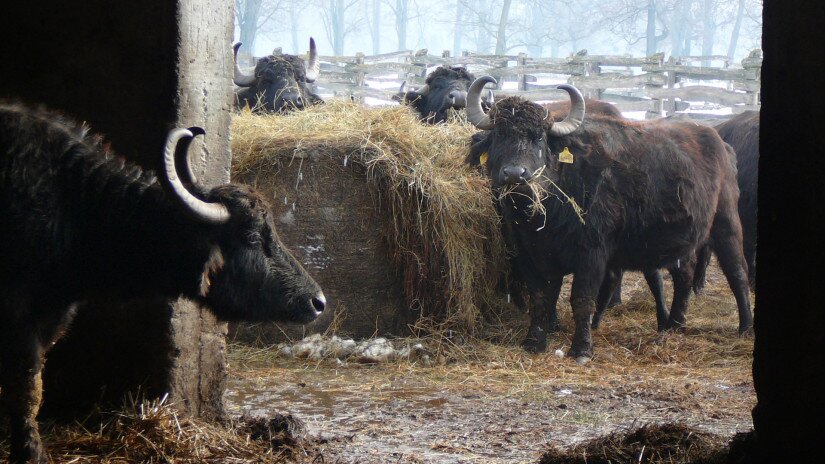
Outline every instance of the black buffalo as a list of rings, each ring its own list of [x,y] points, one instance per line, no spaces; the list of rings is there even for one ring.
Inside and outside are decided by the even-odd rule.
[[[186,296],[203,304],[222,320],[290,321],[304,324],[315,319],[324,309],[325,299],[319,286],[279,240],[267,200],[247,186],[231,184],[206,189],[197,184],[188,166],[187,151],[192,138],[204,132],[198,128],[171,130],[166,143],[160,179],[108,151],[98,137],[87,134],[87,129],[56,113],[0,101],[0,239],[0,391],[10,420],[11,462],[46,462],[35,419],[41,399],[41,371],[46,350],[57,340],[72,317],[75,303],[89,299]]]
[[[756,272],[757,234],[757,201],[758,179],[760,113],[756,111],[746,111],[716,126],[717,131],[722,139],[731,146],[736,155],[737,173],[737,180],[740,192],[738,209],[743,232],[743,248],[748,270],[749,285],[754,289]],[[701,291],[705,282],[705,272],[710,260],[710,249],[704,249],[699,258],[694,286],[697,291]]]
[[[556,296],[564,274],[574,274],[571,295],[575,332],[569,354],[582,363],[592,356],[591,324],[598,296],[608,270],[671,269],[674,274],[674,298],[666,327],[674,330],[684,327],[697,250],[712,238],[722,268],[735,295],[739,311],[741,334],[752,331],[752,319],[737,202],[736,170],[722,140],[712,128],[676,121],[635,122],[597,114],[585,120],[585,104],[580,92],[570,85],[559,86],[571,96],[571,111],[563,121],[553,121],[544,107],[517,97],[502,99],[487,115],[481,106],[480,93],[485,84],[496,81],[487,75],[474,82],[468,91],[467,118],[479,128],[488,130],[485,139],[474,144],[468,156],[469,164],[479,164],[483,156],[495,192],[512,192],[501,197],[503,220],[510,225],[517,245],[520,275],[527,280],[533,306],[530,328],[524,346],[531,351],[545,350],[549,301]],[[544,212],[535,213],[532,182],[550,194],[541,202]]]
[[[466,106],[467,90],[475,77],[463,67],[451,67],[441,66],[427,76],[424,86],[416,90],[406,90],[406,82],[402,83],[401,87],[393,99],[411,106],[419,115],[421,120],[432,124],[445,122],[451,109],[460,110]],[[492,91],[489,91],[488,101],[492,102]]]
[[[252,75],[243,74],[237,63],[237,56],[241,43],[233,45],[235,62],[234,83],[241,88],[236,94],[236,104],[242,108],[247,106],[255,112],[277,112],[282,113],[324,102],[321,98],[311,90],[309,84],[316,80],[321,70],[314,39],[310,38],[309,62],[307,64],[301,57],[293,55],[270,55],[259,59]]]

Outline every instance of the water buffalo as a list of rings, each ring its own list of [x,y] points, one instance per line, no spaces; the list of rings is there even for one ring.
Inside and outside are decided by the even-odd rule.
[[[755,285],[757,241],[757,201],[758,179],[760,113],[756,111],[746,111],[720,124],[715,127],[721,138],[732,147],[736,157],[737,171],[737,180],[740,192],[738,209],[743,232],[743,248],[748,270],[749,283],[752,289]],[[710,260],[711,250],[709,247],[699,254],[699,261],[697,268],[694,287],[697,292],[701,292],[705,282],[705,272]]]
[[[673,329],[684,327],[697,250],[712,238],[721,266],[736,297],[740,319],[739,330],[742,334],[752,331],[752,315],[749,302],[745,260],[742,251],[742,234],[736,205],[738,198],[735,167],[720,137],[712,128],[678,121],[636,122],[598,114],[585,119],[585,102],[579,91],[570,85],[560,85],[571,97],[571,110],[563,121],[553,121],[544,107],[515,96],[500,100],[487,115],[481,106],[480,96],[483,86],[496,80],[486,75],[472,83],[467,95],[467,118],[480,129],[487,130],[485,138],[472,146],[467,161],[472,165],[484,162],[494,190],[500,193],[502,216],[515,235],[511,240],[517,244],[520,275],[526,279],[533,307],[525,348],[532,351],[545,350],[548,304],[554,296],[554,286],[565,274],[574,274],[571,303],[576,328],[569,354],[584,363],[592,356],[591,326],[599,291],[609,270],[640,270],[669,268],[674,274],[674,297],[666,328]],[[536,206],[533,188],[541,188],[549,194]]]
[[[0,101],[0,261],[0,391],[10,422],[11,462],[48,462],[41,445],[36,419],[41,399],[41,372],[45,354],[72,318],[75,304],[88,299],[186,296],[201,303],[222,320],[280,321],[302,323],[313,321],[325,308],[325,298],[319,286],[279,240],[267,199],[244,185],[229,184],[207,189],[197,184],[187,161],[188,146],[195,136],[204,134],[200,128],[172,129],[166,142],[160,179],[110,152],[97,136],[56,112]]]
[[[236,94],[236,102],[239,107],[249,106],[253,112],[287,112],[324,102],[319,96],[313,92],[308,84],[316,80],[320,71],[320,64],[314,39],[310,37],[309,63],[305,63],[302,57],[291,55],[270,55],[259,59],[252,75],[245,75],[237,63],[238,50],[242,44],[238,42],[233,46],[235,62],[234,83],[241,88]]]
[[[432,124],[445,122],[451,109],[459,110],[466,106],[467,89],[475,77],[463,67],[453,67],[441,66],[427,76],[424,86],[416,90],[406,90],[406,82],[402,83],[398,93],[392,99],[410,105],[419,114],[422,121]],[[493,95],[491,90],[488,96],[488,102],[493,102]]]

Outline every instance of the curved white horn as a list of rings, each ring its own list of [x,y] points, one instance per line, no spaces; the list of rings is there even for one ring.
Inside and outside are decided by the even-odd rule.
[[[182,207],[198,219],[204,222],[214,224],[222,224],[227,222],[231,216],[225,206],[219,203],[209,203],[195,197],[183,184],[176,168],[176,156],[183,157],[180,161],[186,165],[188,171],[188,145],[196,135],[203,135],[204,131],[199,128],[186,129],[177,128],[170,131],[167,137],[163,157],[164,170],[162,172],[164,181]],[[185,145],[178,151],[178,145],[183,140]]]
[[[581,126],[585,115],[585,105],[584,98],[579,90],[573,86],[568,84],[561,84],[556,87],[563,90],[569,94],[571,101],[571,107],[569,113],[565,119],[559,122],[554,123],[550,129],[551,135],[556,136],[562,136],[567,135],[573,132]]]
[[[308,61],[306,67],[306,78],[307,82],[314,82],[318,77],[320,73],[320,62],[317,55],[317,50],[314,38],[310,37],[310,41],[309,56]]]
[[[482,76],[475,80],[471,85],[467,94],[467,105],[466,107],[467,119],[478,128],[483,130],[492,129],[493,123],[489,116],[485,113],[481,105],[481,100],[480,95],[483,88],[487,83],[497,84],[496,80],[490,76]]]
[[[242,87],[249,87],[254,85],[257,79],[254,75],[247,75],[242,72],[237,62],[237,57],[239,48],[243,44],[240,42],[238,42],[233,45],[234,67],[234,82],[237,86]]]

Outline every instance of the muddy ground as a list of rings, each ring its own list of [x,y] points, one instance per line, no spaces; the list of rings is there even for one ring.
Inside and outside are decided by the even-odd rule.
[[[276,354],[276,350],[233,345],[230,350],[231,371],[226,398],[231,414],[251,413],[268,416],[289,411],[305,421],[310,439],[317,444],[324,462],[357,463],[536,463],[548,445],[569,446],[595,436],[648,423],[678,422],[726,437],[752,428],[750,412],[756,401],[751,377],[752,339],[738,338],[735,302],[718,268],[711,268],[706,293],[692,299],[688,316],[689,329],[683,334],[656,334],[653,301],[640,274],[626,274],[622,306],[610,309],[594,339],[597,354],[587,366],[577,366],[571,359],[557,357],[553,350],[569,348],[571,323],[567,301],[559,303],[566,330],[551,339],[549,353],[530,356],[517,347],[524,320],[503,345],[476,340],[464,344],[441,340],[422,340],[436,361],[434,366],[422,366],[420,362],[399,361],[372,366],[330,359],[319,361],[288,359]]]

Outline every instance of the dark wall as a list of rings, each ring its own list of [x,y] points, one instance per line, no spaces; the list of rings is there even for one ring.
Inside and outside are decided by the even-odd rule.
[[[825,261],[825,154],[825,88],[822,83],[822,58],[825,54],[825,3],[817,1],[764,0],[763,50],[764,50],[760,149],[758,237],[758,274],[756,283],[754,377],[758,400],[753,416],[762,462],[812,462],[822,460],[822,421],[825,414],[825,315],[822,268]]]
[[[123,0],[45,1],[13,1],[3,2],[0,18],[0,56],[3,62],[0,83],[0,97],[14,97],[64,110],[93,127],[95,131],[104,134],[117,152],[152,167],[159,164],[159,153],[166,135],[176,116],[174,103],[177,86],[176,68],[178,35],[176,20],[176,0],[143,0],[139,2]]]

